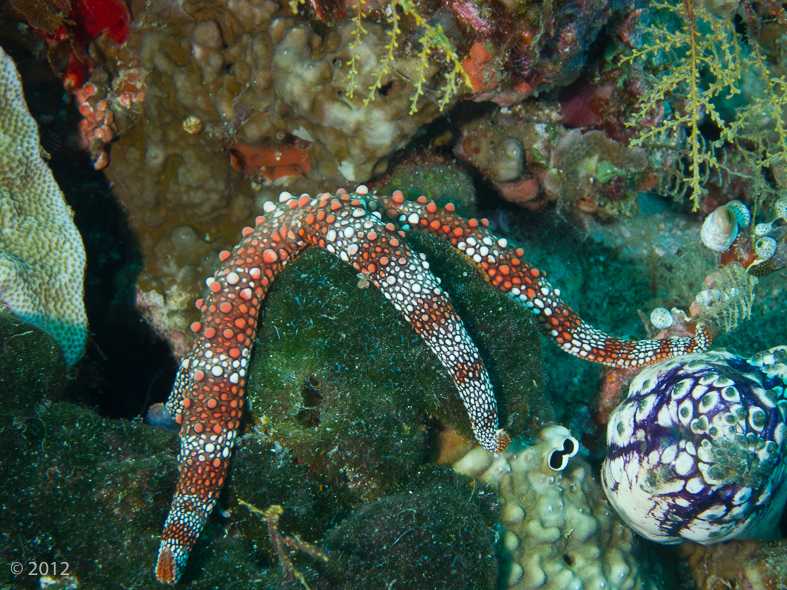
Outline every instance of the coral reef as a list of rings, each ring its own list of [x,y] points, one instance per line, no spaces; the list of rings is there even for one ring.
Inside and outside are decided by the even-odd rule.
[[[787,367],[787,347],[781,346],[765,351],[747,359],[721,351],[690,355],[655,365],[642,371],[631,383],[628,398],[611,414],[607,431],[608,453],[603,470],[603,484],[610,501],[630,526],[644,537],[662,543],[677,543],[686,539],[707,545],[734,538],[774,538],[787,496],[787,456],[784,438],[787,428],[787,398],[785,394]]]
[[[128,42],[120,49],[105,41],[97,42],[103,58],[90,80],[98,91],[84,103],[88,121],[84,141],[89,144],[97,165],[106,165],[103,147],[95,141],[108,137],[101,122],[96,126],[94,113],[111,113],[117,132],[105,170],[117,197],[124,203],[143,251],[144,271],[139,280],[141,291],[161,293],[173,329],[184,331],[196,317],[192,307],[182,303],[198,297],[197,279],[212,272],[218,252],[233,245],[237,231],[277,193],[258,185],[285,185],[293,192],[335,189],[347,182],[361,182],[386,169],[388,158],[440,113],[431,98],[421,97],[416,114],[408,115],[420,65],[417,60],[396,57],[393,71],[379,78],[380,87],[367,105],[363,92],[349,98],[346,84],[352,57],[353,21],[341,21],[329,27],[316,27],[304,16],[294,16],[286,3],[257,0],[246,3],[193,1],[178,5],[154,1],[135,14]],[[367,23],[355,78],[362,89],[374,85],[377,59],[386,54],[387,32],[377,23]],[[431,93],[432,81],[423,80],[422,87]],[[426,76],[439,78],[437,71],[430,67]]]
[[[626,146],[629,135],[622,125],[610,124],[608,130],[584,126],[572,129],[570,120],[559,102],[541,99],[527,101],[510,108],[496,110],[464,124],[454,147],[454,153],[461,160],[469,164],[490,180],[504,199],[532,210],[555,202],[560,212],[579,211],[603,218],[633,215],[637,209],[637,197],[644,190],[654,188],[659,172],[643,148]],[[607,109],[616,109],[619,117],[624,106],[610,100]]]
[[[123,0],[56,0],[50,2],[43,0],[12,0],[9,3],[45,42],[48,48],[47,55],[49,63],[62,79],[67,89],[79,90],[88,78],[93,69],[93,64],[86,51],[86,46],[102,34],[117,44],[123,44],[128,37],[131,18],[128,7]]]
[[[741,357],[784,341],[785,273],[772,273],[787,265],[786,168],[773,157],[779,117],[738,120],[736,101],[774,105],[757,60],[777,79],[787,55],[783,23],[768,21],[769,7],[742,2],[672,2],[655,11],[631,2],[432,2],[134,1],[126,45],[118,46],[114,27],[88,44],[75,29],[86,25],[81,7],[110,5],[107,0],[51,0],[38,28],[64,37],[54,44],[7,20],[0,32],[36,40],[15,48],[49,60],[69,82],[66,105],[59,82],[48,95],[59,107],[39,118],[43,130],[69,127],[59,138],[41,134],[45,150],[57,142],[109,177],[140,245],[112,287],[88,296],[110,315],[130,302],[138,266],[137,307],[185,362],[168,411],[161,386],[175,369],[164,350],[144,356],[150,334],[115,345],[127,373],[102,359],[110,348],[95,337],[74,381],[64,381],[65,365],[49,335],[2,317],[4,414],[0,416],[0,454],[3,464],[0,554],[7,563],[34,555],[75,564],[68,579],[24,579],[0,572],[0,586],[157,587],[152,564],[176,479],[182,476],[164,536],[163,573],[187,588],[526,588],[600,588],[779,587],[784,545],[733,544],[742,555],[727,558],[722,548],[649,548],[608,505],[595,481],[604,451],[600,425],[642,364],[702,348],[715,333]],[[706,52],[708,31],[726,30],[723,49],[754,64],[735,99],[723,88],[694,123],[664,134],[665,122],[691,112],[685,86],[657,100],[637,126],[625,127],[640,98],[646,104],[686,46],[667,47],[655,26],[686,39],[694,5],[694,31]],[[91,282],[118,252],[105,241],[110,233],[135,250],[129,229],[110,219],[80,228],[95,253]],[[689,215],[681,196],[691,190],[693,144],[719,164],[700,163],[701,214]],[[500,429],[517,436],[499,458],[477,448],[460,463],[476,480],[431,462],[454,463],[476,437],[497,451],[507,440]],[[700,223],[714,209],[725,224],[718,253],[701,246]],[[124,410],[108,411],[79,389],[92,380],[123,401]],[[183,421],[182,436],[129,419],[153,402],[152,420],[166,428]],[[541,354],[536,327],[564,349],[577,355]],[[361,181],[387,197],[334,190]],[[582,357],[635,368],[605,373]],[[143,322],[123,316],[113,326],[124,335]],[[0,8],[4,18],[23,4],[29,8],[39,0],[13,0]],[[745,226],[736,197],[752,209],[753,229]],[[741,440],[733,439],[722,459],[739,459]],[[620,60],[623,46],[644,51],[634,61]],[[716,113],[736,130],[734,142],[715,121]],[[605,334],[663,339],[635,344]],[[696,78],[702,88],[714,83],[712,68]],[[760,414],[750,405],[747,419],[753,433]],[[591,400],[600,382],[603,398],[596,414]],[[85,57],[78,71],[68,69],[71,54]],[[565,286],[572,312],[550,283]],[[118,389],[136,369],[146,376]],[[68,177],[76,196],[91,191]],[[245,222],[240,249],[228,252]],[[269,507],[262,520],[246,508]],[[183,443],[179,472],[172,454]],[[654,129],[639,147],[628,142]],[[199,535],[184,568],[185,549]],[[592,316],[603,332],[580,321]],[[196,311],[190,301],[207,293]],[[174,544],[177,563],[166,562]]]
[[[641,189],[641,173],[645,171],[648,161],[644,150],[640,148],[629,148],[621,145],[598,129],[583,134],[578,130],[573,130],[563,137],[551,154],[550,166],[543,183],[546,190],[558,202],[558,206],[583,201],[592,209],[609,209],[614,214],[616,208],[630,211],[632,199]]]
[[[776,524],[784,493],[784,347],[758,357],[749,353],[787,342],[786,300],[787,214],[782,73],[787,65],[787,15],[776,3],[745,0],[578,1],[392,0],[387,2],[302,0],[11,0],[0,7],[2,44],[24,61],[29,104],[88,248],[87,300],[93,334],[87,358],[70,371],[50,335],[4,313],[0,319],[4,413],[0,413],[0,555],[6,563],[38,558],[74,566],[66,577],[0,575],[2,587],[157,587],[153,557],[159,546],[158,578],[189,588],[523,588],[768,588],[783,586],[784,543],[732,542],[679,548],[649,545],[627,526],[659,511],[684,471],[691,471],[667,526],[690,528],[685,503],[705,528],[729,525],[718,536],[769,534],[755,520]],[[639,412],[641,440],[609,452],[636,454],[653,441],[667,445],[644,460],[675,460],[643,475],[626,517],[614,512],[595,481],[604,456],[603,425]],[[737,353],[706,353],[642,372],[643,365],[703,350],[713,337]],[[706,412],[709,427],[698,434],[680,422],[688,399],[694,419]],[[177,369],[168,352],[183,359],[168,406],[160,403]],[[681,380],[652,405],[649,387]],[[631,379],[640,390],[615,411]],[[133,303],[169,349],[131,311]],[[633,476],[635,461],[611,474]],[[114,334],[101,339],[98,325],[110,325]],[[720,520],[710,502],[730,508]],[[338,186],[366,182],[349,195]],[[146,424],[134,417],[152,404]],[[689,213],[689,192],[701,208]]]
[[[516,102],[535,91],[570,82],[584,62],[586,49],[613,12],[624,9],[627,3],[545,3],[544,12],[502,5],[488,12],[465,2],[441,6],[399,1],[387,6],[346,4],[340,8],[315,3],[294,16],[289,3],[261,0],[245,3],[208,3],[196,0],[177,5],[161,1],[135,6],[133,22],[120,18],[116,24],[94,22],[96,34],[107,28],[107,37],[95,40],[81,64],[96,63],[86,88],[96,92],[76,96],[86,121],[81,128],[81,143],[89,148],[96,167],[105,169],[127,211],[143,249],[145,271],[138,280],[142,292],[162,294],[172,329],[183,332],[196,317],[180,295],[197,296],[194,279],[210,271],[218,251],[231,246],[235,232],[273,195],[268,189],[257,193],[250,180],[287,186],[292,192],[332,190],[347,182],[363,182],[386,168],[388,158],[438,115],[437,102],[447,108],[470,91],[463,80],[495,79],[493,89],[486,82],[473,89],[504,103]],[[535,183],[528,179],[506,187],[522,200],[533,194]],[[514,158],[508,177],[516,173],[519,147],[514,138],[501,146],[503,155]],[[470,57],[486,46],[493,53],[470,76]],[[111,6],[110,0],[80,0],[76,5]],[[176,238],[185,231],[194,236],[187,244]],[[78,47],[93,39],[80,35]]]
[[[363,182],[385,169],[388,159],[439,114],[436,102],[447,108],[469,90],[461,79],[495,78],[494,88],[485,82],[473,89],[504,103],[520,102],[526,95],[574,80],[584,62],[586,49],[613,12],[625,9],[627,3],[545,3],[544,12],[502,5],[493,10],[480,10],[467,2],[441,6],[399,1],[387,6],[348,4],[339,8],[315,3],[294,16],[289,3],[258,0],[247,3],[208,3],[196,0],[178,5],[161,1],[135,6],[133,23],[120,18],[116,26],[95,22],[96,34],[106,28],[108,36],[95,40],[82,63],[96,63],[88,84],[74,96],[86,120],[80,127],[80,143],[88,148],[97,168],[105,169],[127,211],[143,250],[144,272],[138,280],[141,291],[161,294],[171,330],[183,332],[197,316],[183,301],[196,297],[195,280],[211,271],[218,252],[231,246],[236,231],[274,195],[253,183],[286,185],[292,193],[337,188],[345,182]],[[500,178],[515,178],[528,142],[514,137],[500,144]],[[533,177],[504,181],[506,191],[521,202],[534,198],[539,188]],[[486,46],[490,57],[470,76],[470,57]],[[77,5],[112,6],[110,0],[81,0]],[[444,87],[449,79],[454,98]]]
[[[0,48],[0,94],[3,98],[0,114],[0,298],[6,308],[27,322],[50,333],[59,342],[67,365],[74,365],[83,355],[87,331],[87,321],[84,305],[84,284],[85,252],[81,237],[72,219],[73,214],[42,155],[37,125],[27,109],[19,76],[11,59]]]
[[[461,134],[454,145],[454,154],[461,160],[469,164],[490,180],[505,199],[525,207],[537,206],[551,152],[564,131],[559,124],[560,119],[557,104],[546,101],[528,101],[512,107],[504,112],[498,110],[489,116],[479,117],[461,126]]]
[[[439,236],[472,261],[488,283],[532,310],[543,333],[553,339],[564,351],[586,360],[612,366],[635,367],[705,349],[711,334],[700,324],[695,337],[633,342],[611,337],[583,322],[560,298],[560,292],[547,282],[544,273],[523,261],[524,251],[487,232],[488,220],[458,218],[451,203],[441,209],[424,197],[409,203],[398,190],[390,198],[371,195],[363,184],[354,192],[320,193],[315,197],[282,193],[278,207],[269,202],[254,228],[244,228],[242,242],[231,252],[221,252],[222,267],[206,282],[211,295],[197,302],[203,317],[191,327],[198,337],[190,354],[181,364],[167,407],[181,427],[180,479],[162,537],[157,568],[157,579],[173,585],[179,579],[191,550],[223,486],[244,403],[248,360],[256,333],[260,307],[272,283],[281,270],[310,246],[317,246],[347,262],[374,284],[402,315],[437,356],[454,381],[468,415],[474,436],[488,451],[499,452],[507,447],[510,436],[498,426],[497,408],[489,377],[476,347],[429,267],[402,242],[407,228]],[[320,397],[318,392],[310,392],[304,398]],[[395,220],[402,229],[397,234]]]
[[[352,45],[353,55],[349,83],[352,91],[365,88],[355,79],[357,63],[366,63],[359,54],[366,41],[369,27],[375,22],[384,22],[388,28],[387,52],[376,67],[376,77],[381,77],[397,69],[391,62],[395,59],[420,63],[416,78],[400,74],[404,80],[415,82],[414,104],[423,93],[424,74],[440,68],[444,80],[434,98],[443,107],[457,95],[472,90],[474,100],[495,102],[506,107],[515,104],[534,93],[569,84],[577,78],[586,59],[586,52],[611,16],[628,8],[629,3],[623,0],[611,3],[566,1],[557,3],[548,1],[526,6],[509,3],[437,2],[433,3],[393,0],[381,3],[348,1],[332,3],[312,1],[310,10],[319,20],[335,23],[339,18],[350,17],[355,25]],[[378,79],[369,88],[373,92],[382,87]],[[305,4],[305,0],[291,0],[293,7]]]
[[[497,493],[500,506],[498,530],[502,553],[506,562],[504,587],[520,590],[533,588],[556,589],[577,587],[605,589],[663,588],[671,587],[652,574],[647,558],[639,561],[634,552],[636,541],[633,534],[609,508],[598,483],[594,481],[590,465],[578,457],[569,458],[579,450],[577,444],[563,426],[549,426],[541,431],[535,445],[515,443],[512,448],[496,458],[477,448],[452,465],[456,470],[485,482]]]

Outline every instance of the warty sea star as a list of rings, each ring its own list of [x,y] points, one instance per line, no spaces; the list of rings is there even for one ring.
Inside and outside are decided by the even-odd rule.
[[[158,580],[172,585],[180,578],[189,554],[223,486],[244,403],[246,371],[262,302],[276,275],[307,248],[315,245],[334,254],[368,277],[411,324],[450,374],[467,410],[475,437],[483,447],[498,454],[511,442],[506,432],[498,427],[497,409],[488,374],[475,346],[427,262],[411,251],[404,239],[406,230],[418,230],[442,237],[472,262],[483,277],[493,286],[526,305],[536,315],[541,331],[567,352],[590,361],[618,367],[637,367],[705,349],[711,340],[707,329],[698,325],[696,337],[660,340],[626,341],[609,336],[585,323],[560,298],[560,292],[546,281],[545,274],[523,260],[523,249],[509,247],[505,239],[493,236],[486,220],[458,218],[451,203],[442,208],[423,197],[416,202],[407,201],[399,190],[389,197],[372,195],[362,185],[350,194],[343,191],[296,197],[282,192],[279,205],[267,203],[254,228],[246,227],[238,247],[220,254],[221,268],[207,282],[211,295],[197,302],[203,317],[191,327],[198,336],[190,354],[182,363],[166,407],[181,426],[180,478],[163,531],[156,572]]]

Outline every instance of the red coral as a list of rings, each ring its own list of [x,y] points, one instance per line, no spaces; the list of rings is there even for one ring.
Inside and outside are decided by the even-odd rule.
[[[79,111],[83,118],[78,125],[80,148],[89,150],[96,170],[103,169],[110,162],[105,148],[106,144],[112,141],[118,132],[114,122],[114,112],[110,110],[108,101],[104,99],[97,100],[93,99],[97,91],[94,84],[88,83],[74,93]]]
[[[490,62],[494,57],[480,42],[474,44],[471,49],[468,57],[462,61],[462,66],[468,75],[470,79],[473,91],[475,93],[492,90],[498,85],[498,73],[490,67]]]
[[[599,87],[592,84],[587,79],[581,79],[563,92],[560,99],[564,126],[571,128],[583,128],[598,125],[604,121],[604,111],[613,93],[614,88],[609,85]]]
[[[94,67],[84,48],[103,33],[114,42],[121,46],[129,37],[131,16],[128,8],[123,0],[76,0],[72,3],[55,0],[40,0],[36,2],[14,2],[16,9],[34,30],[48,44],[48,57],[51,65],[62,79],[68,90],[79,90],[89,77]],[[60,25],[56,27],[46,25],[56,22]],[[42,13],[48,17],[42,18]]]
[[[273,183],[280,179],[301,174],[310,174],[310,158],[308,153],[296,145],[252,146],[241,144],[234,144],[228,148],[233,168],[245,174],[259,175]]]
[[[77,0],[69,16],[69,20],[73,21],[69,31],[71,39],[83,47],[103,33],[118,45],[122,45],[128,38],[130,30],[130,13],[125,3],[121,0]]]

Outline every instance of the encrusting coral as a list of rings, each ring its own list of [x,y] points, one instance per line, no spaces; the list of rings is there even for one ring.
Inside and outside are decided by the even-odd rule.
[[[496,457],[477,447],[452,465],[457,471],[484,481],[497,493],[500,506],[498,531],[506,564],[507,577],[504,587],[516,590],[536,589],[553,590],[576,588],[619,590],[663,587],[648,570],[646,561],[639,561],[632,551],[636,542],[633,533],[609,508],[599,484],[594,480],[591,466],[575,455],[579,445],[564,427],[554,425],[543,429],[534,445],[513,444],[511,449]]]
[[[584,199],[601,202],[611,202],[613,208],[615,202],[624,200],[624,193],[632,194],[632,189],[639,183],[634,179],[646,169],[648,163],[645,152],[640,148],[628,148],[615,141],[599,130],[590,131],[584,134],[577,130],[573,130],[565,136],[551,153],[551,162],[544,181],[544,188],[558,200],[558,207]]]
[[[111,112],[117,132],[105,170],[116,197],[123,202],[143,252],[144,266],[138,282],[143,293],[156,292],[165,296],[159,316],[167,315],[169,325],[184,332],[196,317],[189,302],[198,297],[197,281],[212,271],[218,252],[231,246],[245,221],[261,211],[262,203],[279,193],[266,187],[273,184],[297,192],[336,188],[348,181],[364,182],[387,167],[390,156],[440,113],[430,98],[420,97],[417,113],[409,115],[414,85],[406,80],[418,78],[418,61],[397,58],[394,72],[386,74],[368,106],[365,93],[347,96],[347,76],[350,66],[353,23],[345,20],[328,27],[315,27],[307,18],[293,14],[288,4],[259,0],[238,3],[191,0],[182,3],[152,2],[135,14],[128,42],[122,48],[105,41],[97,43],[107,58],[85,87],[98,89],[79,107],[90,120],[87,130],[96,129],[94,113]],[[368,22],[356,78],[363,88],[372,84],[378,59],[386,52],[387,35],[383,26]],[[426,90],[439,83],[437,72],[430,69],[423,84]],[[86,142],[95,145],[95,133],[87,133]]]
[[[787,576],[787,541],[783,539],[774,542],[762,543],[750,541],[735,541],[709,546],[694,544],[685,544],[681,546],[681,556],[689,566],[689,572],[697,590],[714,590],[721,589],[744,590],[783,590]]]
[[[0,187],[0,299],[10,311],[29,323],[50,333],[61,346],[67,365],[74,365],[83,355],[87,332],[87,320],[84,305],[84,273],[86,260],[83,242],[72,218],[73,214],[42,155],[36,123],[27,109],[18,72],[10,57],[0,48]]]
[[[294,15],[291,2],[267,0],[240,2],[193,0],[176,3],[155,0],[136,7],[122,48],[102,37],[92,43],[90,55],[96,68],[77,99],[86,119],[80,139],[113,184],[113,192],[123,203],[140,244],[144,261],[138,284],[143,299],[152,300],[154,291],[164,297],[153,315],[166,316],[170,328],[184,333],[196,314],[182,302],[197,297],[196,280],[210,271],[219,251],[230,246],[238,229],[275,193],[258,185],[274,184],[295,193],[334,190],[348,182],[365,182],[385,170],[392,155],[464,95],[513,105],[529,95],[574,81],[585,61],[587,49],[612,14],[625,10],[627,2],[543,2],[530,8],[501,4],[492,10],[469,2],[303,3]],[[503,177],[515,175],[522,151],[515,138],[501,147],[510,166]],[[534,184],[530,179],[523,186],[506,188],[532,195]]]
[[[354,24],[351,65],[348,81],[348,92],[367,96],[382,87],[381,78],[397,70],[397,65],[407,61],[416,63],[415,73],[398,73],[401,79],[411,82],[415,87],[411,97],[413,113],[420,107],[419,98],[427,95],[443,109],[459,96],[470,94],[478,101],[493,101],[504,106],[514,105],[533,93],[569,84],[577,78],[585,61],[588,48],[612,15],[625,9],[629,3],[624,0],[609,2],[542,1],[525,6],[515,3],[495,3],[460,1],[418,2],[411,0],[389,0],[382,2],[351,0],[340,2],[312,1],[307,4],[304,0],[289,0],[291,6],[325,23],[334,24],[342,18],[350,18]],[[355,67],[366,61],[361,53],[369,27],[376,22],[386,24],[386,50],[374,68],[374,83],[367,86],[357,80]],[[440,71],[438,88],[431,79],[435,71]]]

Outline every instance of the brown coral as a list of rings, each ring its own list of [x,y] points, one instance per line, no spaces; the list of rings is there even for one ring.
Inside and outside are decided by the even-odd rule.
[[[362,182],[386,168],[388,158],[440,112],[432,100],[422,97],[417,113],[409,116],[411,98],[420,65],[415,59],[396,58],[396,73],[386,74],[368,107],[362,92],[353,98],[347,96],[347,75],[351,56],[352,22],[317,28],[304,17],[293,16],[289,5],[268,0],[252,0],[240,3],[193,0],[177,5],[156,1],[136,13],[128,43],[122,49],[99,41],[105,59],[91,80],[97,89],[96,97],[106,101],[117,131],[106,170],[116,196],[124,203],[145,259],[139,285],[142,290],[162,292],[167,315],[176,330],[184,330],[195,317],[190,304],[199,294],[202,277],[210,274],[218,252],[236,242],[239,230],[279,191],[267,188],[273,184],[297,192],[339,188],[349,182]],[[379,56],[386,50],[387,34],[382,26],[368,23],[356,78],[362,86],[372,85]],[[85,123],[85,137],[91,142],[106,135],[101,124]],[[431,93],[430,77],[422,88]],[[438,75],[431,66],[427,77]]]

